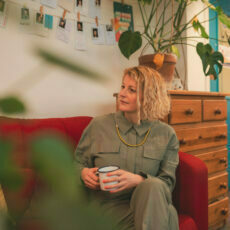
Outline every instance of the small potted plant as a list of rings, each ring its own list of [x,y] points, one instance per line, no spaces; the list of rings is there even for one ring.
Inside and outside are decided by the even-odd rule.
[[[170,82],[173,78],[175,65],[177,60],[176,55],[179,56],[179,51],[177,45],[195,45],[189,44],[189,39],[197,41],[196,50],[202,61],[203,69],[205,76],[212,75],[216,79],[218,75],[222,70],[223,56],[220,52],[214,51],[209,43],[205,44],[199,42],[199,38],[211,39],[206,32],[204,27],[198,19],[199,15],[209,8],[217,12],[219,20],[230,28],[230,20],[219,6],[216,7],[208,2],[208,0],[201,0],[204,4],[205,7],[192,17],[189,21],[185,22],[184,17],[187,7],[192,4],[196,4],[198,0],[137,0],[144,28],[144,32],[134,31],[125,31],[120,37],[118,45],[123,55],[128,58],[142,46],[142,38],[146,39],[148,43],[144,46],[143,50],[148,46],[152,47],[154,54],[148,55],[141,55],[139,58],[139,64],[151,66],[159,71],[166,80]],[[185,32],[192,27],[198,32],[198,36],[187,37]]]

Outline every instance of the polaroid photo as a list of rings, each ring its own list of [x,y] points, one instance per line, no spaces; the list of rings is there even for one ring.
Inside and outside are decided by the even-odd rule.
[[[116,44],[115,39],[115,33],[113,27],[114,26],[110,24],[106,24],[108,25],[105,25],[105,30],[106,44],[109,45],[114,45]]]
[[[93,39],[98,39],[99,35],[98,32],[98,28],[94,27],[93,29],[92,27],[92,35]]]
[[[23,7],[22,9],[21,7],[21,19],[20,24],[25,25],[30,25],[30,13],[29,8],[27,8]]]
[[[66,19],[60,18],[59,25],[59,27],[65,29],[66,23]]]
[[[76,7],[81,8],[83,7],[83,0],[76,0]]]
[[[94,2],[96,7],[100,7],[101,5],[101,0],[95,0],[95,2]]]
[[[77,31],[82,32],[83,32],[83,22],[81,21],[77,21]]]
[[[44,20],[44,15],[40,13],[36,13],[36,23],[38,24],[42,24],[43,26]]]

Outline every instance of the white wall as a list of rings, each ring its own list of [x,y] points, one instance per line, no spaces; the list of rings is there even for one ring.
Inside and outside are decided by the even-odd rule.
[[[59,117],[83,115],[88,115],[93,116],[115,111],[115,100],[112,95],[119,90],[122,73],[125,68],[138,64],[137,59],[140,54],[140,50],[128,60],[122,56],[117,46],[95,45],[91,42],[90,26],[90,22],[94,23],[94,20],[87,17],[81,17],[81,21],[87,21],[87,35],[88,50],[83,52],[74,49],[74,28],[72,28],[70,44],[66,44],[56,39],[55,35],[58,18],[54,17],[54,29],[48,33],[48,38],[22,32],[19,26],[20,8],[25,2],[30,9],[39,10],[40,5],[38,0],[34,1],[26,0],[10,0],[7,24],[6,28],[0,28],[0,93],[0,97],[8,94],[11,92],[20,96],[26,103],[28,107],[28,112],[22,117]],[[90,68],[94,69],[105,76],[108,80],[104,83],[98,82],[83,78],[61,68],[48,66],[39,58],[33,54],[32,50],[37,44],[44,46],[74,61],[86,64]],[[208,90],[207,81],[202,75],[202,71],[199,58],[194,50],[187,49],[188,54],[190,58],[187,59],[188,69],[188,86],[189,90]],[[99,23],[108,24],[113,16],[113,0],[102,0],[102,18]],[[130,0],[124,2],[133,6],[134,26],[136,30],[141,30],[142,26],[141,19],[136,1]],[[55,15],[61,16],[63,11],[60,7],[55,11],[45,8],[45,12]],[[66,18],[76,18],[74,14],[67,14]]]
[[[196,48],[191,46],[187,46],[187,60],[186,58],[187,66],[187,74],[188,86],[188,90],[199,91],[209,91],[210,89],[210,78],[205,76],[202,69],[202,65],[201,60],[196,51]],[[187,11],[186,18],[187,21],[191,19],[196,14],[202,10],[205,6],[200,2],[198,1],[194,3],[196,4],[191,4],[189,9],[188,7]],[[209,17],[209,15],[208,10],[205,10],[203,14],[199,15],[198,20],[201,22],[207,21]],[[194,31],[193,27],[187,31],[187,37],[198,36],[200,36]],[[207,33],[209,32],[209,23],[207,22],[201,25],[203,25],[204,26]],[[204,39],[200,39],[200,41],[204,43],[210,42]],[[190,41],[189,44],[196,46],[196,42],[194,42]]]

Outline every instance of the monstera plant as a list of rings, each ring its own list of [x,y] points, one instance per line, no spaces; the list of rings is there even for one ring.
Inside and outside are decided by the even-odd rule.
[[[154,55],[147,60],[151,64],[157,69],[161,69],[163,64],[166,60],[168,54],[173,53],[179,56],[178,45],[189,45],[196,46],[196,50],[202,61],[204,74],[207,76],[212,75],[216,79],[218,75],[222,70],[223,56],[220,52],[216,51],[214,52],[211,46],[208,42],[208,39],[212,39],[206,31],[203,25],[204,21],[203,22],[198,19],[200,14],[202,14],[205,10],[212,9],[217,13],[219,20],[229,28],[230,28],[230,21],[223,11],[218,5],[218,0],[216,2],[215,6],[207,0],[136,0],[138,4],[144,28],[143,32],[137,31],[127,31],[122,34],[119,40],[119,46],[120,50],[125,57],[128,58],[142,46],[142,38],[144,38],[147,42],[144,49],[148,46],[152,47]],[[199,3],[199,1],[203,2],[203,7],[198,13],[194,14],[192,18],[185,22],[184,18],[186,11],[190,5]],[[199,34],[197,35],[188,37],[185,32],[192,28]],[[201,38],[207,39],[207,45],[200,42]],[[139,64],[144,64],[143,59],[144,55],[139,58]],[[176,59],[169,59],[169,63],[176,61]],[[198,44],[190,43],[195,41]],[[214,19],[209,17],[209,21]]]

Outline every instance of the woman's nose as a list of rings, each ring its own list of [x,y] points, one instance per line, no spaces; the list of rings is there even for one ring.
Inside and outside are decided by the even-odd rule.
[[[125,89],[121,89],[119,95],[120,93],[120,97],[125,97],[126,95],[126,90]]]

